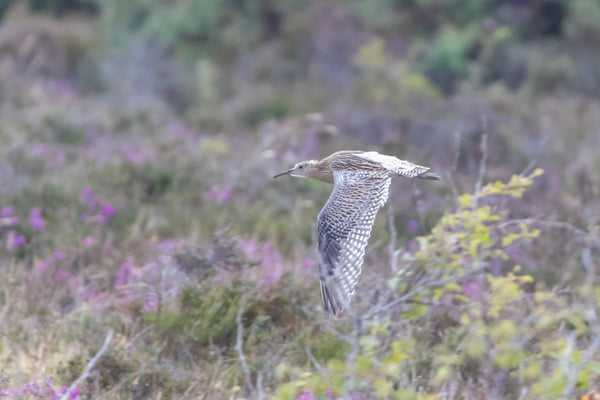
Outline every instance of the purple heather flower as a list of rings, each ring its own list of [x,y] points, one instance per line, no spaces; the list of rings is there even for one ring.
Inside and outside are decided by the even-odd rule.
[[[69,80],[49,80],[46,84],[47,89],[51,95],[56,95],[60,96],[67,97],[74,94],[74,88],[72,82]]]
[[[7,206],[3,208],[0,214],[1,217],[5,217],[10,215],[14,212],[14,208],[11,206]]]
[[[335,395],[332,390],[327,390],[326,393],[327,396],[333,398],[335,397]]]
[[[84,246],[89,247],[93,246],[95,244],[95,240],[93,237],[89,236],[88,236],[84,238],[82,243],[83,243]]]
[[[78,387],[77,387],[71,392],[70,397],[71,400],[75,400],[79,395],[81,391],[82,390]]]
[[[81,193],[80,197],[84,199],[90,197],[91,195],[91,191],[90,187],[84,187],[81,192]]]
[[[19,220],[19,218],[17,217],[3,217],[5,218],[0,218],[0,226],[4,225],[5,226],[13,226],[18,224]]]
[[[70,276],[69,272],[65,270],[61,269],[57,271],[55,278],[56,281],[58,282],[67,280]]]
[[[44,260],[41,260],[38,265],[38,270],[40,275],[44,275],[45,274],[49,263],[48,259]]]
[[[304,396],[306,400],[314,400],[314,393],[312,391],[306,390],[304,392]]]
[[[41,211],[37,208],[35,208],[30,211],[30,223],[32,226],[34,230],[43,230],[45,227],[45,222],[43,218],[41,216]]]
[[[131,276],[131,268],[128,262],[124,262],[126,263],[122,263],[118,270],[116,274],[115,283],[115,287],[119,287],[120,286],[128,283]]]
[[[92,195],[88,204],[88,209],[95,209],[98,204],[99,204],[100,200],[101,200],[99,195]]]
[[[55,260],[60,260],[64,259],[64,256],[62,252],[58,250],[55,250],[53,254]]]
[[[109,203],[105,203],[101,208],[100,212],[100,216],[101,220],[105,223],[110,219],[110,217],[114,215],[115,211],[115,207],[111,204]]]
[[[46,143],[38,143],[33,146],[32,150],[32,154],[37,157],[40,157],[45,155],[48,151],[48,144]]]
[[[143,149],[130,145],[126,145],[121,149],[121,153],[123,157],[132,163],[136,165],[140,165],[144,163],[148,157],[146,153]]]
[[[232,191],[231,187],[227,186],[222,189],[220,185],[215,185],[210,188],[209,192],[204,194],[204,198],[206,199],[220,204],[227,203],[230,201]]]
[[[12,230],[8,232],[7,236],[6,245],[6,249],[9,251],[14,251],[18,249],[18,247],[25,244],[25,237],[23,236],[17,236],[16,231]]]
[[[147,311],[154,311],[156,308],[156,300],[150,296],[148,296],[144,306],[144,309]]]
[[[419,225],[418,221],[414,220],[410,220],[408,228],[409,232],[414,233],[418,231],[419,229]]]
[[[302,270],[306,272],[308,271],[312,271],[314,267],[314,262],[312,258],[307,257],[302,260],[301,265]]]
[[[60,165],[65,163],[66,159],[65,153],[61,151],[57,153],[54,158],[54,163]]]
[[[517,262],[519,262],[521,257],[520,258],[520,253],[521,253],[518,245],[515,245],[505,249],[505,253],[510,256],[510,258]]]
[[[282,255],[272,249],[272,242],[266,242],[263,247],[262,263],[263,269],[265,273],[265,286],[270,286],[280,280],[283,273],[282,262]]]

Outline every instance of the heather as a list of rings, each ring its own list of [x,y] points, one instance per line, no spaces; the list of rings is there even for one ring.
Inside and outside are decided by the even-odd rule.
[[[600,131],[600,6],[594,0],[478,1],[249,1],[180,0],[174,1],[40,1],[0,3],[0,399],[437,399],[572,399],[597,389],[600,375],[599,299]],[[321,307],[314,239],[314,222],[332,187],[312,180],[272,179],[272,175],[304,159],[317,159],[341,149],[374,150],[430,166],[443,177],[441,182],[394,180],[387,206],[378,214],[366,253],[361,282],[349,309],[337,318],[325,319]]]

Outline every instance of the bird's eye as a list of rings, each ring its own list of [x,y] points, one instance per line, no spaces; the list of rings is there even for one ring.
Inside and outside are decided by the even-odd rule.
[[[303,169],[303,165],[301,165],[297,168],[302,169]]]

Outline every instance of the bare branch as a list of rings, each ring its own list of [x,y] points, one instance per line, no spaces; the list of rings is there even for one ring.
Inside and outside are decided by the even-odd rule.
[[[483,115],[481,116],[483,133],[481,140],[481,147],[482,157],[480,161],[478,178],[476,184],[472,205],[476,208],[481,190],[483,179],[485,175],[486,171],[486,165],[488,157],[487,138],[488,140],[487,125],[487,118]]]
[[[596,275],[596,267],[593,262],[591,249],[588,246],[582,249],[581,255],[582,263],[586,272],[587,279],[586,280],[586,285],[591,286],[594,284]]]
[[[360,313],[356,310],[352,310],[352,317],[354,324],[354,329],[352,335],[353,339],[351,342],[352,347],[351,351],[347,355],[347,360],[352,363],[356,358],[360,352],[360,340],[362,337],[362,317]]]
[[[86,366],[83,373],[80,376],[67,390],[63,395],[60,400],[66,400],[70,398],[71,394],[80,384],[84,379],[88,378],[92,370],[96,364],[108,349],[114,335],[114,331],[111,329],[108,333],[106,337],[103,345],[96,355],[90,361]]]
[[[316,359],[313,355],[311,351],[310,346],[306,346],[305,348],[305,352],[315,367],[319,372],[322,375],[324,375],[325,371],[323,367]]]
[[[577,378],[581,370],[600,350],[600,335],[596,333],[595,338],[588,348],[585,352],[583,357],[577,365],[570,368],[568,374],[568,379],[561,397],[562,399],[566,399],[570,397],[571,393],[575,386],[577,382]],[[571,340],[575,340],[574,338]]]
[[[261,400],[265,399],[266,395],[265,393],[262,385],[264,372],[263,370],[259,370],[257,374],[257,383],[256,381],[257,391],[256,400]]]
[[[252,383],[251,378],[250,372],[243,350],[242,339],[243,341],[243,326],[242,322],[243,306],[240,306],[236,317],[237,329],[237,333],[236,344],[235,348],[238,354],[238,358],[240,361],[244,375],[246,390],[249,393],[253,391],[254,387]]]
[[[450,282],[455,282],[459,280],[471,279],[484,272],[481,268],[464,272],[464,275],[459,278],[455,276],[451,276],[446,278],[434,280],[433,279],[427,282],[421,282],[413,289],[406,294],[382,306],[371,309],[369,313],[363,316],[364,319],[368,319],[379,313],[389,310],[404,303],[408,303],[413,297],[433,287],[438,287]]]
[[[511,225],[530,224],[535,224],[551,228],[560,228],[565,229],[579,236],[585,237],[589,236],[588,232],[573,225],[568,223],[556,221],[541,220],[539,219],[529,218],[527,219],[519,219],[507,221],[498,225],[499,228],[505,228]]]

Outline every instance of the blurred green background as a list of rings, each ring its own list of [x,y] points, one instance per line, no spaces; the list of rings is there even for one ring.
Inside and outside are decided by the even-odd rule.
[[[142,399],[151,398],[254,399],[571,399],[597,388],[600,372],[598,304],[600,297],[596,266],[600,261],[600,151],[600,2],[596,0],[168,0],[55,0],[1,1],[0,7],[0,399],[58,398],[82,373],[112,328],[116,335],[88,377],[74,386],[70,398]],[[388,204],[377,218],[367,250],[361,283],[349,309],[336,319],[323,319],[312,235],[315,219],[332,187],[308,180],[271,179],[273,174],[305,159],[318,159],[342,149],[375,150],[430,167],[442,176],[442,183],[394,180]]]

